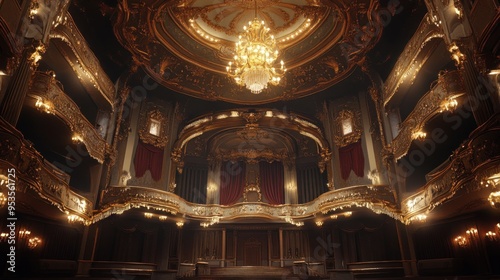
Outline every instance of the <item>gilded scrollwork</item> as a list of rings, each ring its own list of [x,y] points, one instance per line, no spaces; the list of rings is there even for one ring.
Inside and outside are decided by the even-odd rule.
[[[152,145],[159,148],[164,148],[168,142],[167,131],[167,125],[168,121],[164,113],[158,108],[153,107],[146,113],[142,113],[140,118],[140,122],[139,137],[143,143]]]
[[[400,131],[393,141],[391,145],[393,149],[394,158],[397,160],[406,155],[411,144],[414,139],[414,133],[421,131],[428,119],[442,111],[442,104],[447,100],[459,97],[465,92],[465,88],[462,82],[461,76],[458,71],[442,72],[434,84],[430,91],[421,98],[413,110],[408,116],[400,125]]]
[[[8,137],[10,144],[0,146],[0,152],[3,156],[0,159],[0,168],[5,170],[12,168],[16,168],[16,178],[18,185],[17,190],[26,193],[33,192],[33,193],[55,206],[63,212],[79,216],[86,224],[90,223],[93,212],[93,202],[74,192],[69,185],[69,176],[53,165],[47,162],[39,152],[35,150],[31,143],[25,140],[22,135],[10,127],[7,123],[0,119],[0,135]]]
[[[401,55],[398,58],[394,67],[386,80],[383,100],[385,106],[388,103],[398,90],[402,83],[409,79],[409,81],[413,81],[419,72],[421,65],[416,62],[425,47],[433,40],[437,38],[442,38],[444,35],[438,26],[437,26],[431,21],[424,18],[413,36],[407,44]],[[428,14],[426,18],[430,17]]]
[[[73,139],[82,142],[88,150],[89,155],[101,163],[104,161],[106,154],[106,148],[108,145],[92,124],[87,120],[73,100],[65,94],[60,84],[51,73],[36,72],[34,76],[31,84],[29,96],[35,99],[37,108],[48,113],[53,113],[67,123],[73,134]]]
[[[361,126],[360,124],[361,120],[361,116],[359,110],[343,109],[336,114],[334,126],[334,140],[337,146],[343,147],[356,142],[360,140],[362,132]]]
[[[82,70],[87,75],[91,83],[82,82],[82,85],[91,92],[97,89],[112,108],[114,106],[115,94],[115,88],[113,83],[101,67],[100,63],[86,42],[87,42],[78,29],[75,23],[69,13],[63,14],[64,22],[58,25],[51,33],[51,38],[57,38],[64,42],[71,50],[77,58],[77,63],[75,63],[73,58],[67,54],[64,50],[60,49],[68,62],[72,67],[75,72],[79,74]]]
[[[482,129],[466,142],[459,146],[453,153],[450,162],[433,173],[428,175],[428,182],[417,192],[402,201],[401,206],[401,211],[404,217],[404,222],[409,223],[413,220],[415,216],[428,213],[438,206],[445,203],[453,197],[458,195],[463,189],[465,194],[491,187],[486,182],[493,176],[497,176],[500,159],[500,147],[494,139],[500,137],[498,130],[495,127]],[[483,160],[474,160],[479,157]]]

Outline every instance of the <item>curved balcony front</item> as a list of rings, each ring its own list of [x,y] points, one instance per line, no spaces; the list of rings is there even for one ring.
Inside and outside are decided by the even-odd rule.
[[[8,188],[1,188],[2,195],[7,197],[4,191],[9,190],[14,191],[16,195],[15,205],[32,205],[34,201],[22,201],[20,197],[39,197],[55,206],[63,212],[67,214],[69,219],[82,221],[86,224],[90,223],[93,212],[93,203],[86,198],[74,192],[69,185],[69,176],[46,161],[40,153],[34,149],[31,143],[24,139],[21,133],[0,118],[0,139],[2,139],[0,146],[0,175],[5,177],[2,182],[7,178]]]
[[[391,144],[395,159],[397,160],[406,155],[412,142],[415,138],[416,133],[420,132],[427,122],[433,117],[445,110],[445,105],[454,100],[458,103],[465,92],[465,87],[458,69],[454,71],[446,72],[441,73],[429,92],[426,93],[418,102],[412,111],[405,120],[401,123],[399,133],[393,140]]]
[[[54,114],[66,123],[70,128],[73,134],[73,140],[82,142],[88,150],[89,155],[101,163],[105,160],[107,143],[92,124],[87,120],[73,100],[65,94],[61,86],[51,73],[36,72],[33,77],[28,96],[32,98],[37,108],[47,113]]]

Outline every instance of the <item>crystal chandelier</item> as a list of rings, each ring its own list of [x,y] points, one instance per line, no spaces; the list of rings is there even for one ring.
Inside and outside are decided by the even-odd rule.
[[[274,36],[268,33],[270,29],[265,26],[265,22],[258,19],[255,11],[255,16],[254,20],[249,22],[244,28],[244,33],[239,36],[239,41],[236,43],[234,61],[230,61],[226,69],[229,76],[233,78],[238,85],[244,86],[255,94],[259,94],[262,90],[267,88],[268,83],[275,85],[279,84],[281,78],[284,74],[286,69],[282,60],[278,69],[274,65],[279,53]]]

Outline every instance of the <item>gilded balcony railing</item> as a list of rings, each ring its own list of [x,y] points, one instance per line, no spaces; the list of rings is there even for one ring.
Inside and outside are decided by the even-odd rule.
[[[499,181],[491,182],[500,178],[500,145],[497,140],[500,139],[500,115],[497,115],[488,123],[472,134],[470,140],[460,146],[453,154],[450,161],[445,165],[440,167],[439,170],[428,176],[429,181],[415,193],[403,200],[401,204],[401,212],[405,218],[405,222],[408,223],[415,219],[420,215],[426,215],[437,206],[444,203],[453,197],[464,195],[471,195],[473,192],[484,191],[489,188],[493,191],[500,186]]]
[[[416,77],[420,69],[425,62],[425,55],[420,56],[423,50],[429,42],[436,38],[442,38],[443,35],[439,27],[435,25],[429,15],[426,15],[410,40],[406,45],[403,51],[396,62],[391,72],[385,82],[384,99],[384,105],[386,105],[395,94],[403,83],[411,84]]]
[[[39,109],[47,113],[54,114],[64,121],[70,128],[73,134],[73,140],[82,142],[86,147],[89,155],[101,163],[104,161],[107,143],[90,122],[85,117],[81,112],[78,106],[65,94],[57,80],[50,73],[36,72],[33,77],[29,92],[29,96],[34,98],[35,106]]]
[[[93,212],[93,203],[89,200],[71,190],[69,183],[69,176],[49,163],[45,161],[43,157],[39,152],[35,150],[30,142],[26,141],[20,133],[0,118],[0,137],[1,141],[0,148],[0,175],[5,176],[3,180],[11,186],[7,189],[14,191],[17,194],[21,193],[31,195],[36,199],[40,197],[45,200],[56,206],[63,212],[67,214],[69,219],[79,220],[87,224],[90,222]],[[23,203],[31,203],[28,201],[22,201],[21,198],[16,198],[15,202],[17,206]],[[1,193],[8,188],[1,188]],[[10,177],[9,174],[16,174]],[[23,199],[27,196],[23,195]],[[5,180],[7,178],[12,180]]]
[[[400,130],[398,134],[392,142],[391,146],[392,146],[395,159],[398,159],[404,156],[408,151],[413,140],[415,140],[419,135],[427,121],[441,112],[446,110],[446,106],[453,106],[449,103],[459,102],[456,100],[465,93],[465,88],[459,71],[455,70],[456,71],[444,72],[439,75],[438,79],[429,92],[426,93],[418,102],[411,113],[408,116],[400,125]]]
[[[300,220],[309,219],[319,213],[325,214],[329,212],[352,207],[365,207],[377,213],[383,213],[397,219],[402,219],[396,207],[393,192],[387,186],[368,186],[362,185],[330,191],[321,195],[313,201],[304,204],[288,205],[270,205],[266,203],[258,202],[253,203],[247,202],[226,206],[207,204],[196,204],[188,202],[173,193],[144,187],[110,187],[103,192],[101,201],[102,209],[94,217],[94,222],[105,218],[113,214],[119,214],[132,208],[146,207],[175,214],[180,213],[190,218],[202,221],[225,220],[232,220],[238,218],[247,218],[258,217],[276,221],[299,222]]]
[[[101,64],[88,45],[85,39],[78,29],[75,23],[69,13],[64,14],[64,21],[55,28],[51,33],[50,37],[62,40],[71,50],[73,54],[67,54],[64,50],[60,50],[66,59],[82,82],[82,84],[88,92],[93,92],[97,90],[109,104],[112,109],[114,107],[115,95],[115,88],[113,83],[100,65]]]

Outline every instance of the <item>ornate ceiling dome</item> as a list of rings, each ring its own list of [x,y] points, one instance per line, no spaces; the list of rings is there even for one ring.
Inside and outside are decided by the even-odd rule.
[[[124,0],[119,5],[119,11],[115,25],[115,32],[122,44],[133,54],[134,58],[155,79],[169,89],[195,97],[210,100],[220,100],[240,104],[261,104],[279,100],[287,100],[305,96],[324,90],[347,76],[367,51],[371,49],[381,35],[382,25],[377,19],[378,0],[332,0],[328,1],[314,0],[211,0],[144,1]],[[284,61],[288,70],[278,85],[269,87],[260,94],[251,94],[249,90],[237,85],[226,73],[226,66],[234,55],[234,46],[245,25],[255,17],[265,21],[275,39],[280,52],[279,59]]]

